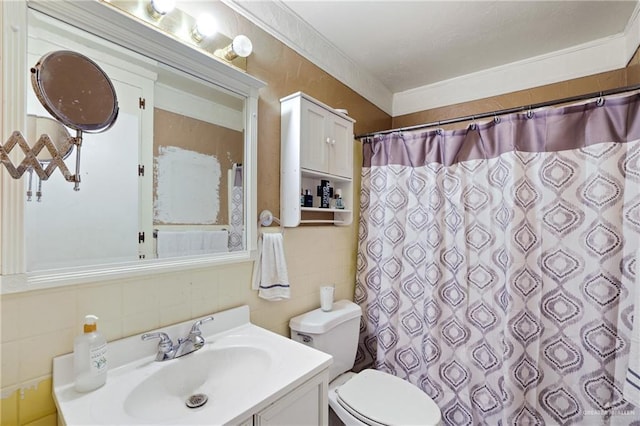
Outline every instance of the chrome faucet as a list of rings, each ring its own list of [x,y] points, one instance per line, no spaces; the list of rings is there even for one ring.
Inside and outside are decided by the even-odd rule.
[[[145,341],[151,339],[158,338],[161,340],[158,344],[158,351],[156,357],[156,361],[163,361],[175,358],[175,349],[172,341],[166,333],[162,332],[155,332],[153,333],[146,333],[141,336],[141,339]]]
[[[198,350],[204,346],[205,341],[201,334],[200,326],[206,322],[214,320],[214,316],[209,316],[195,322],[186,338],[179,338],[175,345],[166,333],[162,332],[145,333],[141,337],[142,340],[148,340],[156,338],[160,339],[158,346],[158,352],[156,356],[156,361],[165,361],[183,356]]]
[[[200,349],[205,345],[205,341],[201,334],[200,326],[204,323],[214,319],[213,315],[200,320],[196,321],[193,325],[187,337],[183,339],[179,337],[175,355],[176,358],[190,353]]]

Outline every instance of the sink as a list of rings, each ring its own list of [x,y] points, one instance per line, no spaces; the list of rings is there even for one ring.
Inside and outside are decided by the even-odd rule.
[[[166,366],[155,372],[135,387],[125,399],[124,410],[128,415],[146,422],[156,422],[182,418],[190,412],[207,406],[218,405],[222,399],[240,397],[253,383],[258,382],[266,376],[273,362],[273,357],[267,350],[253,346],[238,345],[213,348],[204,348],[199,351],[181,358],[166,362]],[[186,402],[191,396],[203,394],[208,398],[207,403],[198,408],[188,408]]]
[[[267,407],[276,400],[329,367],[332,357],[250,323],[249,307],[245,305],[213,314],[215,319],[202,328],[206,344],[199,350],[175,359],[160,362],[156,361],[157,341],[142,341],[139,334],[108,343],[109,367],[106,384],[92,392],[80,393],[75,391],[73,383],[73,353],[54,358],[53,391],[61,425],[203,425],[236,425],[251,420],[253,414]],[[159,329],[174,339],[187,335],[193,324],[192,320]],[[201,394],[206,396],[206,403],[202,404]],[[194,408],[187,407],[187,399]]]

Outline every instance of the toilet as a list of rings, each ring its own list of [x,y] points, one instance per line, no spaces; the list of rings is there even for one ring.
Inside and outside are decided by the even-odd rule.
[[[348,300],[341,300],[333,304],[332,310],[327,312],[317,309],[292,318],[289,323],[292,339],[333,356],[333,363],[329,370],[329,406],[345,425],[368,425],[372,426],[391,425],[440,425],[441,413],[435,402],[413,384],[387,373],[370,369],[364,370],[357,374],[350,371],[354,364],[359,335],[359,327],[362,311],[358,305]]]

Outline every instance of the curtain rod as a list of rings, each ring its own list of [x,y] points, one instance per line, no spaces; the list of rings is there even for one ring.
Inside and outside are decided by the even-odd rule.
[[[551,101],[544,102],[523,106],[509,108],[500,110],[453,118],[417,125],[387,130],[367,133],[355,136],[355,140],[373,136],[405,131],[415,130],[433,127],[439,127],[444,125],[492,117],[531,110],[556,105],[612,95],[636,90],[640,90],[640,84],[629,86],[570,97]]]

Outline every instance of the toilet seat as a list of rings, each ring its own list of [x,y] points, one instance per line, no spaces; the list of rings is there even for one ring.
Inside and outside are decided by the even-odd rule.
[[[337,401],[344,409],[363,423],[374,426],[397,425],[438,425],[442,417],[440,411],[436,404],[422,391],[410,383],[392,375],[376,370],[368,369],[356,374],[344,384],[336,389]]]

